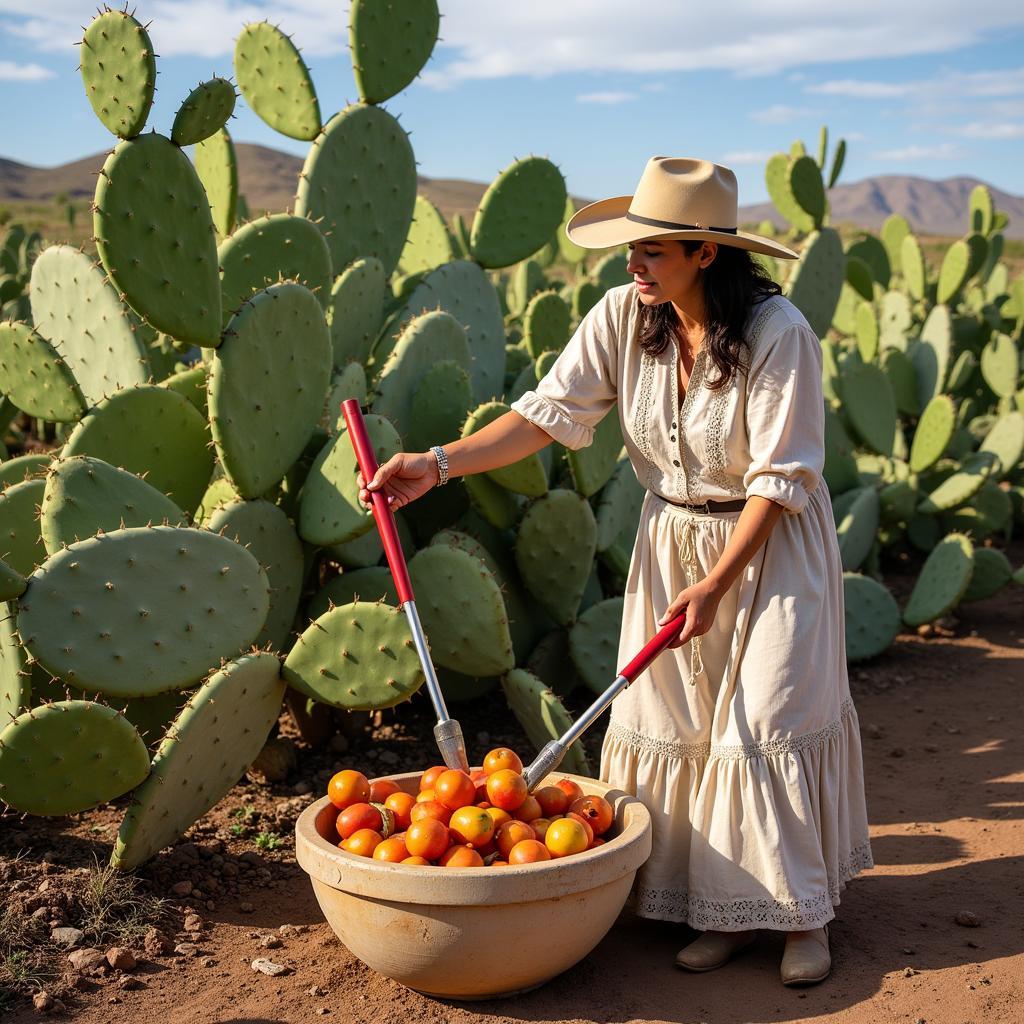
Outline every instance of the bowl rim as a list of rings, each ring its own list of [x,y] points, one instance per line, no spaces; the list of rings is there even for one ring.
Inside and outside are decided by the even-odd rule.
[[[316,828],[316,818],[330,801],[325,795],[302,810],[294,828],[296,861],[314,880],[337,890],[378,900],[433,905],[490,905],[539,901],[582,892],[606,884],[636,870],[651,854],[652,826],[649,810],[634,796],[597,780],[555,771],[548,777],[554,782],[564,778],[575,782],[586,793],[605,796],[612,803],[621,826],[619,834],[600,846],[569,857],[524,865],[510,865],[497,869],[485,866],[444,870],[417,865],[403,865],[357,856],[341,849],[321,837]],[[409,781],[423,774],[417,771],[378,777],[370,781]]]

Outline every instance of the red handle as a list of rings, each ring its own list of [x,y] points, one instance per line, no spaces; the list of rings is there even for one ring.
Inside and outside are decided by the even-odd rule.
[[[391,508],[382,489],[369,492],[372,511],[381,536],[385,552],[401,605],[414,599],[412,586]],[[348,433],[356,455],[357,462],[365,484],[369,483],[379,468],[360,407],[358,400],[353,398],[342,401],[341,408]]]
[[[666,624],[619,673],[631,683],[679,634],[686,620],[686,614],[684,610]]]

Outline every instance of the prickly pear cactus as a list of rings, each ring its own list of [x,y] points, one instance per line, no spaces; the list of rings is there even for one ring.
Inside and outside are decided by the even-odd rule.
[[[233,85],[226,79],[217,76],[196,86],[178,109],[171,129],[171,141],[180,146],[194,145],[205,140],[224,127],[233,113],[236,97]]]
[[[236,155],[232,139],[227,128],[221,128],[195,146],[194,157],[195,169],[206,193],[216,234],[221,238],[230,234],[236,225],[236,219],[241,219],[239,212],[238,172]]]
[[[846,654],[848,661],[853,662],[869,659],[885,651],[893,642],[901,627],[900,612],[895,600],[885,586],[868,576],[852,572],[843,572],[844,594]]]
[[[367,103],[380,103],[395,95],[411,83],[428,60],[437,41],[440,17],[436,0],[395,0],[383,6],[373,0],[354,0],[350,8],[349,40],[352,53],[354,77],[362,100]]]
[[[924,564],[903,613],[903,620],[906,625],[915,627],[934,620],[946,614],[956,606],[968,588],[973,570],[973,545],[966,535],[952,532],[936,545]]]

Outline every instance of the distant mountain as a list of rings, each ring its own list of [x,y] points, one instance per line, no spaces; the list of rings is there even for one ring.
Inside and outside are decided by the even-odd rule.
[[[845,221],[876,231],[891,212],[903,213],[915,230],[925,234],[959,236],[966,230],[968,196],[980,180],[966,176],[937,180],[899,175],[882,175],[853,183],[836,185],[829,193],[833,224]],[[48,202],[61,193],[79,199],[93,196],[96,174],[106,158],[102,153],[54,168],[37,168],[0,158],[0,201]],[[291,208],[303,160],[299,157],[260,145],[237,143],[240,185],[252,212]],[[460,179],[418,177],[418,188],[449,218],[457,212],[470,219],[488,185]],[[989,185],[996,207],[1009,215],[1008,238],[1024,238],[1024,197],[1014,196]],[[740,222],[751,224],[768,218],[781,227],[785,223],[769,203],[740,207]],[[591,200],[574,197],[578,208]]]

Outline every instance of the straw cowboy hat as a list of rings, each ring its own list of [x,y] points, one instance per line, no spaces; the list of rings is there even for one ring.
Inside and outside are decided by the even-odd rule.
[[[604,199],[590,204],[577,211],[566,225],[566,236],[582,248],[605,248],[649,238],[707,240],[787,259],[798,259],[798,253],[766,237],[737,230],[737,182],[734,172],[728,167],[697,158],[656,156],[649,159],[634,195]]]

